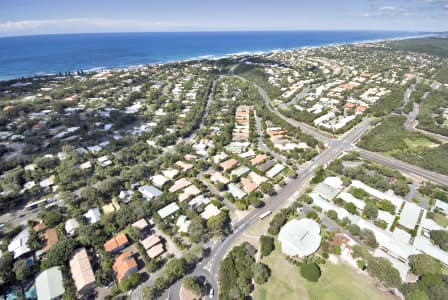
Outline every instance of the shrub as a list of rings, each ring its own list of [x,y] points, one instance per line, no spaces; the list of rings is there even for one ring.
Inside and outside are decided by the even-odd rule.
[[[319,267],[316,263],[303,263],[300,267],[300,272],[302,276],[306,279],[311,282],[317,282],[319,279],[321,275],[321,271]]]
[[[275,249],[274,240],[274,238],[269,236],[264,236],[263,234],[260,238],[260,249],[262,257],[267,256]]]
[[[258,284],[263,284],[267,282],[270,276],[271,272],[271,271],[268,266],[262,263],[257,263],[252,266],[253,275],[254,277],[254,281]]]
[[[365,270],[366,266],[366,264],[364,260],[357,260],[356,262],[359,269],[364,270]]]

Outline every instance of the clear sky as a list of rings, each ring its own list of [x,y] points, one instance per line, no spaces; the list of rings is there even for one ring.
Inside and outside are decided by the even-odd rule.
[[[203,31],[226,30],[395,30],[418,31],[448,31],[448,0],[278,0],[0,0],[0,36],[56,33],[154,31]]]

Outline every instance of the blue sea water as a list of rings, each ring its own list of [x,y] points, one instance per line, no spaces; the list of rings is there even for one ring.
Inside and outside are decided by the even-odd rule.
[[[110,68],[159,63],[197,58],[218,57],[234,53],[280,50],[340,43],[348,43],[413,36],[417,33],[382,31],[272,31],[268,32],[202,32],[162,33],[111,33],[50,35],[11,37],[0,38],[0,80],[10,79],[24,76],[101,68]]]

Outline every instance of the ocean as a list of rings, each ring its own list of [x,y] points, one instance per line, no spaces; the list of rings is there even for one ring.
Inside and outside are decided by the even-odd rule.
[[[125,33],[72,34],[68,34],[10,37],[0,38],[0,80],[4,80],[41,74],[51,74],[69,71],[124,67],[145,64],[163,63],[182,60],[219,57],[231,54],[261,52],[336,44],[399,38],[419,35],[415,33],[384,31],[272,31],[268,32],[211,32]]]

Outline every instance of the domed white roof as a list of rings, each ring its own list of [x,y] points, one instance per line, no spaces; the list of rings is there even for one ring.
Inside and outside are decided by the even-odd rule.
[[[282,250],[286,255],[303,257],[308,256],[316,252],[320,245],[322,239],[320,235],[320,227],[318,223],[310,219],[302,219],[300,220],[294,219],[284,225],[281,229],[278,238],[281,244]]]

